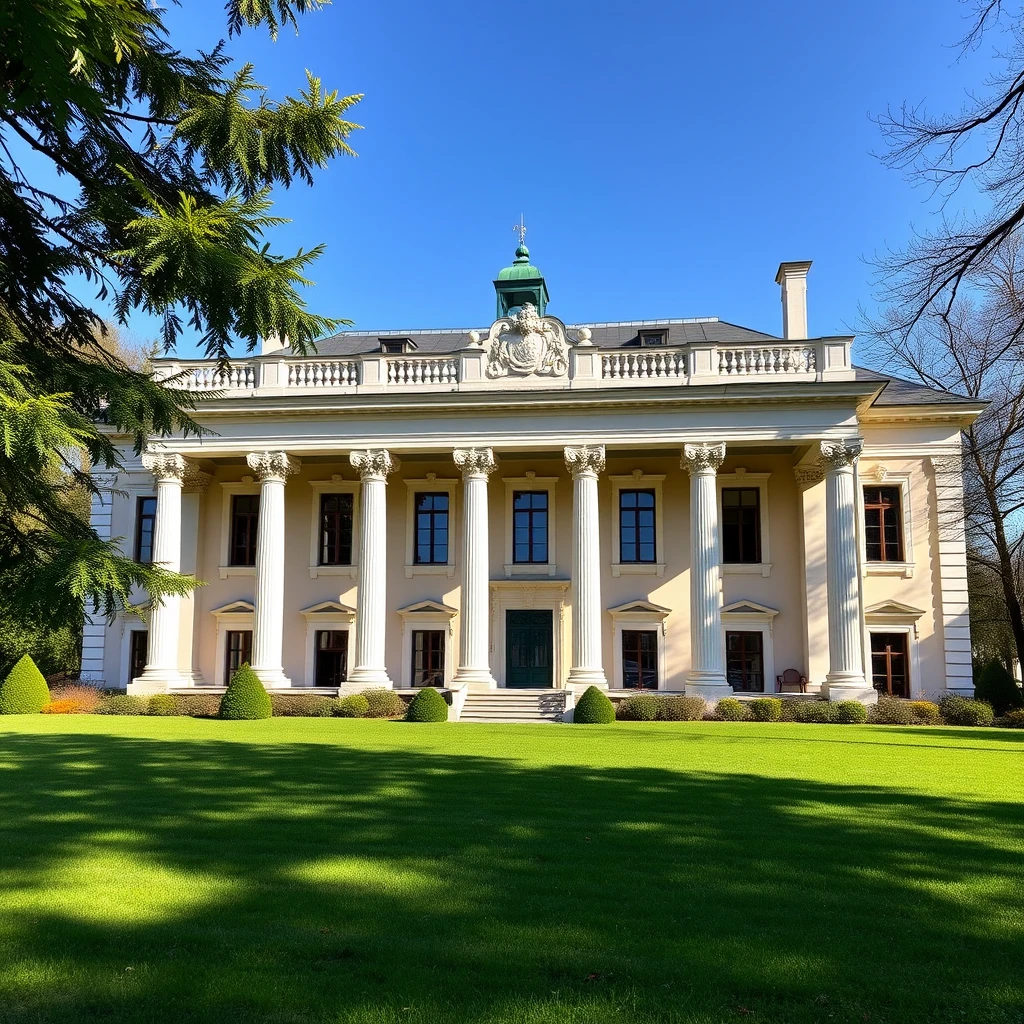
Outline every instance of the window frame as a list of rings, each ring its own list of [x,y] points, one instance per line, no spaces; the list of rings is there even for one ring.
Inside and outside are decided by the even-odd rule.
[[[912,523],[913,523],[911,473],[907,471],[893,471],[883,464],[876,464],[866,469],[857,468],[857,494],[862,570],[864,576],[895,576],[912,579],[915,569]],[[865,489],[871,487],[898,487],[900,492],[901,515],[900,520],[903,561],[869,561],[867,557]]]
[[[131,682],[135,679],[139,678],[148,663],[148,638],[149,632],[148,628],[137,629],[129,627],[128,634],[128,681]],[[146,649],[142,660],[140,672],[136,673],[133,670],[133,663],[135,662],[137,638],[143,636]]]
[[[775,609],[750,600],[741,600],[726,605],[721,611],[722,627],[722,648],[724,653],[726,646],[726,632],[747,632],[760,631],[762,635],[762,656],[766,696],[777,692],[777,671],[774,650],[774,621],[779,612]]]
[[[355,609],[334,600],[322,601],[302,609],[300,613],[305,621],[303,681],[302,686],[308,688],[316,685],[316,634],[321,631],[345,631],[349,633],[347,644],[346,683],[350,680],[353,669],[354,645],[354,637],[352,631],[356,613]]]
[[[346,628],[339,628],[321,623],[317,623],[313,633],[314,660],[312,682],[312,687],[341,688],[347,683],[350,657],[349,650],[351,639],[350,630]],[[345,637],[342,649],[343,655],[341,667],[342,678],[336,683],[321,683],[319,679],[319,672],[320,654],[323,649],[319,645],[319,637],[327,632]]]
[[[153,564],[153,548],[155,541],[155,533],[158,508],[158,500],[156,495],[137,495],[136,500],[135,529],[134,560],[141,564]],[[142,524],[144,520],[151,520],[149,544],[149,556],[145,561],[142,557]],[[152,513],[143,513],[143,504],[150,501],[154,504]]]
[[[761,662],[762,686],[760,690],[733,687],[731,681],[729,685],[736,693],[773,693],[776,684],[774,680],[770,683],[766,669],[765,652],[765,640],[762,631],[758,629],[725,629],[726,649],[726,677],[729,682],[729,659],[728,640],[729,636],[757,637],[760,648],[758,652]],[[743,655],[748,654],[744,648]],[[744,675],[747,669],[743,668]]]
[[[886,690],[879,690],[875,683],[874,658],[878,656],[884,656],[882,651],[876,655],[872,642],[875,637],[892,636],[898,636],[902,638],[902,656],[904,660],[904,670],[906,682],[906,693],[902,695],[902,699],[912,699],[914,695],[914,676],[912,666],[911,635],[909,630],[897,628],[883,628],[868,629],[868,643],[869,673],[871,686],[880,695],[901,696],[891,692],[891,688]],[[887,674],[891,687],[891,658],[887,663]]]
[[[233,673],[229,671],[229,665],[232,653],[231,644],[231,637],[236,636],[243,637],[247,635],[248,658],[244,658],[246,643],[242,643],[240,651],[241,659],[234,671],[238,670],[242,665],[251,662],[253,639],[253,627],[247,628],[225,629],[224,638],[224,645],[222,669],[222,673],[225,686],[230,684]]]
[[[611,506],[613,519],[612,536],[612,558],[611,569],[613,577],[628,575],[652,575],[663,578],[666,565],[665,558],[666,548],[664,528],[664,514],[663,483],[666,478],[664,474],[649,474],[640,469],[636,469],[627,475],[610,475],[612,499]],[[623,490],[646,490],[654,492],[655,548],[655,562],[623,562],[621,556],[621,502],[620,495]]]
[[[423,575],[442,575],[452,579],[455,575],[456,557],[460,537],[457,513],[457,500],[460,482],[457,478],[439,477],[434,473],[428,473],[421,478],[405,479],[407,491],[406,513],[405,578]],[[420,563],[415,561],[416,549],[416,493],[446,493],[448,497],[448,552],[447,561],[442,563]]]
[[[556,543],[558,522],[557,517],[557,486],[561,477],[541,477],[528,471],[523,477],[503,477],[506,491],[505,510],[505,554],[504,569],[506,578],[525,575],[532,576],[555,576],[557,571]],[[520,563],[514,561],[515,538],[514,494],[521,491],[548,492],[547,563]]]
[[[659,652],[660,646],[658,629],[645,629],[623,628],[620,635],[619,650],[623,688],[641,692],[649,690],[658,691],[661,687],[661,680],[659,672]],[[626,656],[627,638],[637,638],[637,657],[639,681],[640,686],[630,686],[626,678]],[[648,635],[654,638],[654,650],[650,652],[654,665],[648,670],[643,667],[642,660],[644,653],[641,649],[640,638]],[[653,686],[644,686],[644,676],[649,672],[653,673]]]
[[[399,613],[402,618],[402,653],[401,686],[406,689],[412,688],[413,635],[417,631],[441,631],[445,632],[444,657],[444,688],[449,687],[455,671],[454,619],[459,614],[457,609],[437,601],[425,600],[418,601],[399,609]]]
[[[410,642],[411,660],[409,668],[411,687],[416,688],[432,687],[439,688],[444,688],[446,680],[446,675],[445,671],[447,655],[447,630],[436,626],[425,628],[423,623],[417,623],[415,628],[410,631]],[[435,656],[439,655],[440,666],[435,670],[440,672],[440,682],[417,682],[417,669],[416,664],[418,652],[417,647],[417,636],[436,636],[440,638],[439,651],[431,651]]]
[[[211,610],[210,614],[214,615],[216,622],[216,633],[215,656],[213,685],[220,687],[226,686],[228,681],[225,677],[227,641],[227,632],[254,629],[254,606],[251,600],[241,598]]]
[[[624,690],[623,633],[629,631],[645,632],[652,631],[657,633],[657,669],[658,691],[669,690],[666,663],[667,618],[671,613],[670,609],[645,600],[635,600],[607,609],[613,621],[613,654],[612,687],[617,690]],[[682,692],[684,684],[680,675],[677,691]],[[629,692],[638,692],[631,688]]]
[[[228,552],[228,565],[233,568],[249,568],[255,570],[258,550],[258,537],[260,510],[260,493],[251,494],[233,494],[230,498]],[[246,547],[246,555],[251,554],[251,561],[235,561],[237,547],[236,540],[236,529],[242,514],[252,524]],[[255,513],[251,512],[240,513],[236,507],[239,500],[251,501],[255,500],[256,504]]]
[[[359,481],[345,480],[340,473],[334,475],[328,480],[313,480],[309,481],[314,496],[311,505],[309,577],[314,579],[324,576],[344,576],[355,578],[358,568],[359,555],[360,503],[361,494]],[[352,527],[353,533],[351,563],[342,565],[319,565],[320,545],[320,518],[321,498],[327,494],[351,494],[353,498]]]
[[[716,479],[719,523],[719,533],[718,552],[722,575],[759,575],[766,578],[770,576],[772,568],[770,545],[769,493],[768,484],[771,472],[752,472],[738,466],[732,473],[719,473]],[[748,563],[724,562],[724,539],[721,525],[724,521],[722,497],[723,490],[733,488],[755,488],[759,489],[760,531],[760,561]]]
[[[233,500],[236,495],[260,495],[260,484],[251,476],[243,476],[240,481],[221,482],[221,536],[219,574],[219,578],[255,576],[255,566],[243,566],[230,564]]]
[[[357,540],[355,529],[355,495],[350,492],[340,491],[322,491],[316,495],[317,513],[316,527],[317,531],[317,569],[343,567],[350,567],[353,561]],[[325,516],[324,507],[325,500],[335,498],[349,498],[351,502],[348,547],[349,559],[333,562],[327,562],[323,560],[325,546],[324,542],[326,534],[324,523]],[[336,515],[342,516],[344,512],[340,512]]]

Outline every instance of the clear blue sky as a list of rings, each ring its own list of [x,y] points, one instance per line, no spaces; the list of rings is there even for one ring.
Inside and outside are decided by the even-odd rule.
[[[812,259],[809,298],[811,334],[843,333],[872,301],[871,254],[902,241],[934,214],[925,194],[876,161],[882,142],[871,116],[906,99],[939,110],[956,109],[992,68],[988,51],[960,62],[953,44],[964,32],[967,7],[956,0],[866,0],[854,5],[795,0],[791,3],[539,0],[490,5],[471,0],[338,0],[271,43],[264,33],[250,30],[230,43],[230,53],[256,64],[257,76],[277,98],[300,89],[308,67],[340,92],[366,94],[352,116],[365,127],[352,138],[359,158],[338,160],[310,187],[279,191],[277,212],[294,220],[271,239],[277,252],[327,242],[308,301],[316,311],[351,319],[362,329],[481,326],[493,319],[493,276],[514,254],[513,224],[525,212],[532,258],[546,275],[552,298],[550,312],[568,322],[710,316],[777,333],[781,318],[774,274],[780,260]],[[167,13],[173,39],[181,48],[208,47],[224,33],[222,6],[212,0],[185,0]]]

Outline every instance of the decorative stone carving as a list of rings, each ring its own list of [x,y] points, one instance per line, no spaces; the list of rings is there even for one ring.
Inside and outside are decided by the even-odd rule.
[[[247,465],[256,473],[260,480],[273,479],[284,480],[288,476],[298,472],[301,465],[300,460],[284,452],[262,451],[248,454],[246,458]]]
[[[863,448],[863,441],[860,437],[835,441],[819,441],[819,457],[826,471],[837,470],[853,465],[854,461],[859,457]]]
[[[183,488],[186,493],[206,493],[212,478],[211,474],[199,469],[191,462],[187,462],[185,473],[183,480]]]
[[[462,473],[464,479],[474,476],[488,477],[497,467],[497,462],[491,448],[476,448],[474,449],[455,449],[453,453],[453,460]]]
[[[513,317],[504,317],[494,322],[484,343],[487,349],[486,375],[491,378],[535,375],[561,377],[567,376],[569,345],[562,325],[556,318],[539,316],[533,303],[525,303]]]
[[[180,454],[162,451],[148,447],[141,457],[141,461],[144,467],[154,475],[157,480],[175,480],[181,483],[185,478],[187,467],[186,461]]]
[[[722,443],[717,445],[699,444],[686,444],[683,449],[681,460],[681,468],[686,469],[691,475],[702,473],[717,473],[725,458],[726,452],[726,445]]]
[[[564,457],[567,466],[574,477],[585,474],[598,475],[605,469],[606,461],[606,450],[604,445],[584,446],[565,446],[564,451]]]
[[[793,472],[798,486],[804,488],[812,486],[820,482],[824,476],[824,471],[821,464],[815,464],[799,465],[794,467]]]
[[[362,480],[366,480],[371,478],[384,479],[392,472],[397,470],[400,466],[400,461],[384,449],[371,450],[351,451],[349,459],[350,463],[360,474]]]

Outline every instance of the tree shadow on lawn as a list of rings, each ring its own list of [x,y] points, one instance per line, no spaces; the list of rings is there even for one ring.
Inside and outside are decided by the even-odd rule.
[[[764,1021],[1020,1021],[1021,833],[1024,810],[1018,802],[970,802],[887,789],[647,768],[533,767],[496,758],[312,744],[253,744],[200,738],[174,742],[103,735],[7,735],[0,781],[0,1018],[4,1021],[236,1021],[625,1022],[716,1021],[751,1014]]]

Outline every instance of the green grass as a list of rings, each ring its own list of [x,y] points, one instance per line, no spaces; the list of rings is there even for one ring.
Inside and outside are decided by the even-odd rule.
[[[1019,1022],[1024,1020],[1024,733],[1010,731],[700,723],[593,726],[411,725],[378,721],[277,719],[254,722],[36,716],[0,719],[0,1022],[128,1022],[132,1021],[556,1024],[707,1022]]]

